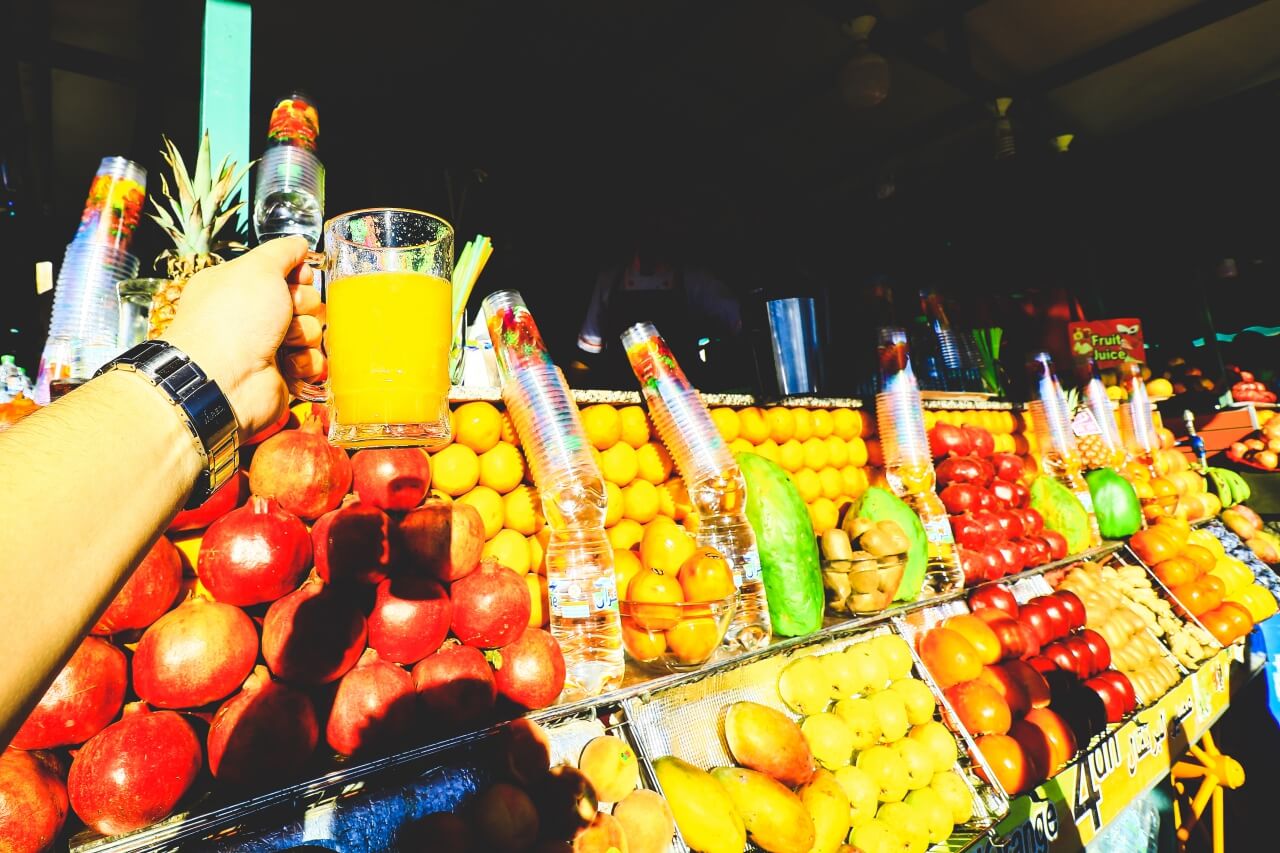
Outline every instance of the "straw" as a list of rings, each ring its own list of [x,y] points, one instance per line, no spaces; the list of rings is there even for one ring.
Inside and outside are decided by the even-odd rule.
[[[461,319],[475,283],[493,250],[490,240],[483,235],[477,235],[474,241],[468,241],[460,254],[454,269],[452,281],[452,328],[456,328]]]

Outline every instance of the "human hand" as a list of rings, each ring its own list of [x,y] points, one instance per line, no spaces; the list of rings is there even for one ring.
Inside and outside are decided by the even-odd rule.
[[[243,441],[279,418],[289,401],[285,380],[277,369],[277,351],[285,345],[284,357],[279,359],[290,379],[313,382],[324,373],[324,357],[320,350],[324,309],[309,266],[302,263],[310,248],[303,237],[289,237],[272,240],[229,262],[205,269],[191,279],[184,291],[175,317],[163,338],[183,351],[219,386],[234,410]]]

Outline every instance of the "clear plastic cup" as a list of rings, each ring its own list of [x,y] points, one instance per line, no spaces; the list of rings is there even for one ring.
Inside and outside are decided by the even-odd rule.
[[[103,158],[90,186],[75,240],[109,245],[114,248],[127,249],[139,223],[145,202],[146,172],[140,165],[123,157],[113,156]]]

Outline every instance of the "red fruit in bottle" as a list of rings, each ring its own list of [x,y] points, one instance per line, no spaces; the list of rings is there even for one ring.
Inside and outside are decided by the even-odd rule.
[[[228,604],[193,598],[161,617],[144,633],[135,650],[132,663],[134,688],[139,697],[152,706],[163,708],[196,708],[229,696],[252,671],[258,652],[258,636],[253,622],[241,609]]]
[[[127,662],[123,652],[105,640],[95,637],[87,637],[82,642],[14,736],[10,745],[23,750],[45,749],[82,743],[100,731],[112,721],[121,709],[127,685]]]
[[[239,606],[246,606],[273,601],[297,588],[305,576],[311,559],[311,541],[305,526],[297,516],[285,510],[274,500],[255,495],[242,507],[227,514],[212,524],[203,537],[198,562],[198,573],[202,583],[218,601]]]

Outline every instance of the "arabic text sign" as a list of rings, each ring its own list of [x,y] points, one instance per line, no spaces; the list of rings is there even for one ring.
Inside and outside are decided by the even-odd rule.
[[[1102,367],[1126,361],[1145,361],[1145,351],[1141,322],[1138,318],[1119,318],[1113,319],[1076,322],[1068,324],[1071,351],[1077,362],[1092,358]]]

